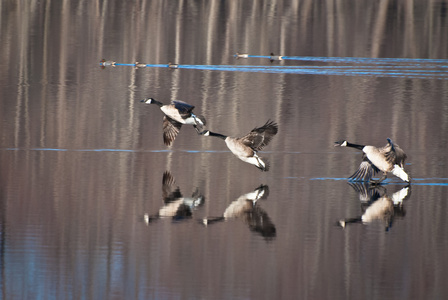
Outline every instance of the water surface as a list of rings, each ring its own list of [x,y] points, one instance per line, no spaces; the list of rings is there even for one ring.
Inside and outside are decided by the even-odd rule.
[[[286,2],[154,1],[53,1],[3,2],[0,6],[0,34],[3,46],[0,55],[0,234],[0,286],[3,299],[360,299],[440,299],[446,297],[448,231],[446,222],[448,187],[446,150],[448,146],[447,16],[444,2],[361,2],[348,6],[330,1],[301,1]],[[149,96],[166,103],[175,98],[196,105],[195,112],[206,116],[209,130],[238,137],[271,119],[279,123],[280,131],[260,155],[270,159],[271,171],[264,173],[234,157],[221,140],[197,135],[194,129],[185,125],[170,149],[164,146],[161,132],[163,114],[158,108],[138,102]],[[363,156],[354,149],[333,148],[333,142],[343,139],[360,144],[384,145],[389,136],[409,154],[405,168],[414,180],[410,186],[391,176],[368,202],[361,188],[348,184],[346,178],[355,171]],[[171,189],[185,197],[204,196],[200,205],[165,200],[163,177],[168,171],[174,179]],[[267,192],[246,214],[228,214],[243,197],[261,187]],[[357,222],[380,199],[387,205],[388,219]],[[141,63],[165,67],[99,67],[102,58],[128,64]],[[235,59],[236,52],[255,55],[246,59]],[[271,52],[285,59],[270,61]],[[166,67],[171,62],[180,66],[176,69]]]

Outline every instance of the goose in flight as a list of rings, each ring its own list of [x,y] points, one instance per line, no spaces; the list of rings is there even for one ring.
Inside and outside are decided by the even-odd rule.
[[[363,159],[357,171],[349,177],[350,180],[355,181],[363,181],[367,182],[371,181],[374,183],[380,183],[387,178],[387,174],[391,173],[406,182],[410,182],[411,179],[409,175],[405,172],[404,167],[405,160],[407,156],[401,148],[390,139],[388,138],[388,143],[383,147],[378,147],[366,145],[361,145],[350,143],[345,140],[335,142],[335,146],[350,147],[364,151]],[[382,177],[377,180],[371,180],[375,173],[382,171]]]
[[[205,136],[213,136],[224,140],[227,146],[233,154],[243,161],[251,164],[263,171],[269,171],[269,161],[258,156],[257,152],[261,150],[269,144],[274,135],[276,135],[278,131],[278,126],[275,122],[268,120],[265,125],[255,128],[245,136],[241,137],[232,137],[206,130],[201,133]]]
[[[147,98],[140,101],[149,104],[154,104],[160,107],[160,108],[165,115],[163,119],[163,138],[165,146],[171,146],[182,126],[183,125],[193,125],[198,133],[200,133],[199,126],[202,131],[202,127],[206,125],[206,121],[204,117],[200,115],[193,114],[194,106],[182,101],[176,100],[173,101],[169,104],[164,104],[152,98]]]

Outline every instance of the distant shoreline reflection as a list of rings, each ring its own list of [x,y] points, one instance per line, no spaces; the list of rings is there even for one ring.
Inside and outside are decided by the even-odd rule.
[[[405,214],[403,201],[410,198],[411,191],[410,184],[389,196],[386,189],[383,185],[372,185],[368,183],[352,182],[347,183],[358,193],[361,204],[362,215],[350,218],[341,219],[338,223],[339,227],[346,228],[349,224],[360,223],[366,225],[378,222],[382,223],[386,232],[390,230],[396,217],[404,218]]]

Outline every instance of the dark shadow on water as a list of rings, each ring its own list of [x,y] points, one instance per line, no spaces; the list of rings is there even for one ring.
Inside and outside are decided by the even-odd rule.
[[[174,188],[175,179],[169,171],[165,171],[162,178],[162,194],[164,205],[159,209],[158,213],[151,215],[148,213],[143,214],[143,221],[148,225],[152,222],[161,218],[170,218],[174,221],[179,221],[191,218],[194,210],[203,205],[205,198],[199,191],[197,187],[190,197],[184,197],[181,192],[179,187]]]
[[[276,233],[276,229],[274,224],[273,224],[266,211],[263,210],[258,203],[259,200],[268,198],[269,190],[268,185],[261,185],[253,191],[242,195],[234,201],[227,207],[222,216],[203,218],[202,223],[206,226],[217,223],[217,222],[226,221],[234,219],[240,219],[246,224],[247,224],[250,230],[259,234],[267,240],[275,239]]]
[[[392,228],[393,223],[396,218],[402,218],[405,216],[404,203],[411,195],[411,186],[409,185],[389,195],[388,195],[386,187],[383,185],[372,185],[368,183],[352,182],[347,183],[358,193],[358,197],[361,204],[362,215],[342,219],[337,223],[340,227],[345,228],[350,224],[362,224],[367,225],[379,222],[384,226],[386,232]]]

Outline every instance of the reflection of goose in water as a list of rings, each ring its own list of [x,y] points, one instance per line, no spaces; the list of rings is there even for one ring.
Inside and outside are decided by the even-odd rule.
[[[189,125],[193,125],[199,134],[198,126],[202,129],[206,122],[205,118],[202,116],[193,114],[194,106],[189,104],[182,101],[172,101],[171,104],[164,104],[152,98],[147,98],[140,101],[149,104],[154,104],[160,107],[165,115],[163,119],[163,135],[164,145],[171,146],[181,128],[183,124]]]
[[[264,238],[272,238],[276,236],[276,230],[275,226],[270,219],[268,215],[257,203],[258,200],[268,198],[269,190],[267,185],[261,185],[253,191],[242,195],[227,207],[222,216],[218,217],[211,217],[203,219],[203,223],[207,225],[221,221],[225,221],[236,218],[241,219],[249,226],[250,230],[260,233]]]
[[[359,199],[361,203],[362,207],[366,208],[367,207],[380,198],[386,193],[386,189],[381,185],[370,185],[369,183],[359,182],[348,182],[348,183],[358,194]]]
[[[359,194],[359,198],[361,201],[363,213],[362,215],[357,217],[344,219],[339,221],[339,225],[344,228],[351,223],[358,223],[369,224],[376,221],[383,222],[386,232],[391,228],[394,218],[398,216],[402,218],[405,214],[403,206],[403,201],[410,196],[410,186],[407,186],[389,196],[388,196],[385,188],[381,186],[365,184],[356,182],[357,183],[349,183]]]
[[[383,147],[368,146],[349,143],[345,140],[335,142],[335,146],[350,147],[358,149],[364,152],[363,159],[357,171],[348,178],[354,181],[362,181],[379,183],[387,178],[387,173],[389,172],[402,179],[403,181],[410,182],[410,178],[404,170],[404,164],[407,157],[403,150],[398,145],[393,143],[391,139],[387,138],[388,144]],[[379,180],[371,180],[372,176],[380,171],[384,172],[382,176]]]
[[[192,215],[192,210],[200,206],[204,203],[204,196],[200,194],[197,188],[193,193],[191,197],[183,197],[178,186],[173,191],[174,178],[169,171],[165,171],[163,175],[162,184],[162,191],[164,206],[160,208],[159,213],[151,217],[148,213],[144,215],[144,220],[146,224],[157,218],[167,218],[169,217],[175,220],[180,220],[186,218],[190,218]]]

